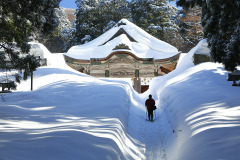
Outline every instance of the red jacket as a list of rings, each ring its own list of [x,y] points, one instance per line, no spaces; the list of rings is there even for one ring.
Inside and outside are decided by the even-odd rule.
[[[155,103],[154,99],[147,99],[145,102],[145,106],[147,106],[147,109],[150,110],[152,109],[155,104]]]

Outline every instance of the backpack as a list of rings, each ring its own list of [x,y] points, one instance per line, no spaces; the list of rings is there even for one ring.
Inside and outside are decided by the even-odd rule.
[[[152,109],[155,110],[158,108],[154,105],[153,107],[152,105]]]

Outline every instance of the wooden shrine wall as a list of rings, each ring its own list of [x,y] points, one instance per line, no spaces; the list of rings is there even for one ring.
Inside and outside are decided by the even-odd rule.
[[[89,60],[77,60],[72,58],[65,55],[65,59],[68,65],[73,68],[83,73],[85,73],[95,77],[111,77],[122,78],[145,77],[151,77],[160,76],[166,74],[163,69],[161,71],[161,67],[167,64],[176,64],[178,60],[179,55],[174,56],[170,58],[161,60],[155,60],[152,58],[147,58],[143,59],[137,57],[131,53],[126,51],[118,51],[109,55],[108,57],[104,58],[98,58],[100,59],[93,58]]]

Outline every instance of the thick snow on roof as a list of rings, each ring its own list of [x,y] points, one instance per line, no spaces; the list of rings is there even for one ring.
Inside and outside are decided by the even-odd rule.
[[[208,47],[207,39],[203,39],[203,40],[199,42],[202,42],[198,44],[199,46],[195,52],[194,54],[199,54],[206,55],[210,56],[210,49]]]
[[[193,59],[194,54],[196,54],[209,55],[210,57],[210,50],[207,46],[207,39],[204,39],[202,40],[193,48],[186,54],[181,54],[177,65],[177,68],[181,68],[192,67],[194,66]]]
[[[124,23],[127,25],[119,25],[117,24],[111,29],[99,37],[85,44],[71,47],[65,55],[78,59],[84,59],[88,60],[91,58],[102,58],[106,57],[113,52],[113,48],[122,43],[128,45],[131,50],[131,52],[140,58],[150,58],[161,59],[170,57],[178,54],[177,48],[152,36],[134,24],[130,22],[126,19],[123,19],[118,22]],[[129,35],[138,42],[133,42],[128,38],[126,34],[122,34],[118,36],[111,40],[110,40],[122,27]]]
[[[52,54],[50,52],[43,44],[36,42],[29,42],[27,43],[31,45],[30,52],[30,54],[40,55],[42,58],[46,58],[50,57],[48,56]]]

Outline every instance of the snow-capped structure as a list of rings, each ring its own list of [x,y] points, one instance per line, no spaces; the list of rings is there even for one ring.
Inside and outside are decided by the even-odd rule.
[[[51,54],[47,48],[42,44],[37,42],[29,42],[28,44],[30,45],[30,49],[29,54],[32,55],[33,55],[38,58],[39,61],[40,59],[40,64],[43,66],[51,64],[50,63],[49,57]]]
[[[73,58],[78,59],[90,60],[92,58],[104,58],[113,52],[115,47],[122,43],[128,46],[130,50],[128,51],[140,58],[148,58],[161,59],[168,58],[177,54],[178,54],[178,50],[175,47],[152,36],[134,24],[130,22],[126,19],[122,19],[111,29],[99,37],[88,43],[70,48],[66,55]]]
[[[67,64],[71,67],[79,71],[90,75],[96,77],[107,77],[130,78],[149,78],[163,75],[175,69],[176,64],[179,57],[179,53],[177,49],[171,45],[156,38],[152,36],[134,24],[130,22],[126,19],[122,19],[112,28],[97,38],[89,42],[82,45],[77,46],[73,46],[65,55],[65,59]]]
[[[205,62],[210,62],[211,60],[210,49],[208,47],[207,39],[203,39],[193,48],[187,53],[181,53],[178,63],[176,67],[177,69],[180,65],[181,66],[188,64],[186,65],[191,65],[195,64],[196,65]]]
[[[193,59],[194,64],[197,64],[205,62],[210,62],[211,60],[210,49],[208,47],[207,39],[202,39],[204,40],[200,41],[199,45],[198,43],[199,48],[194,52]]]

